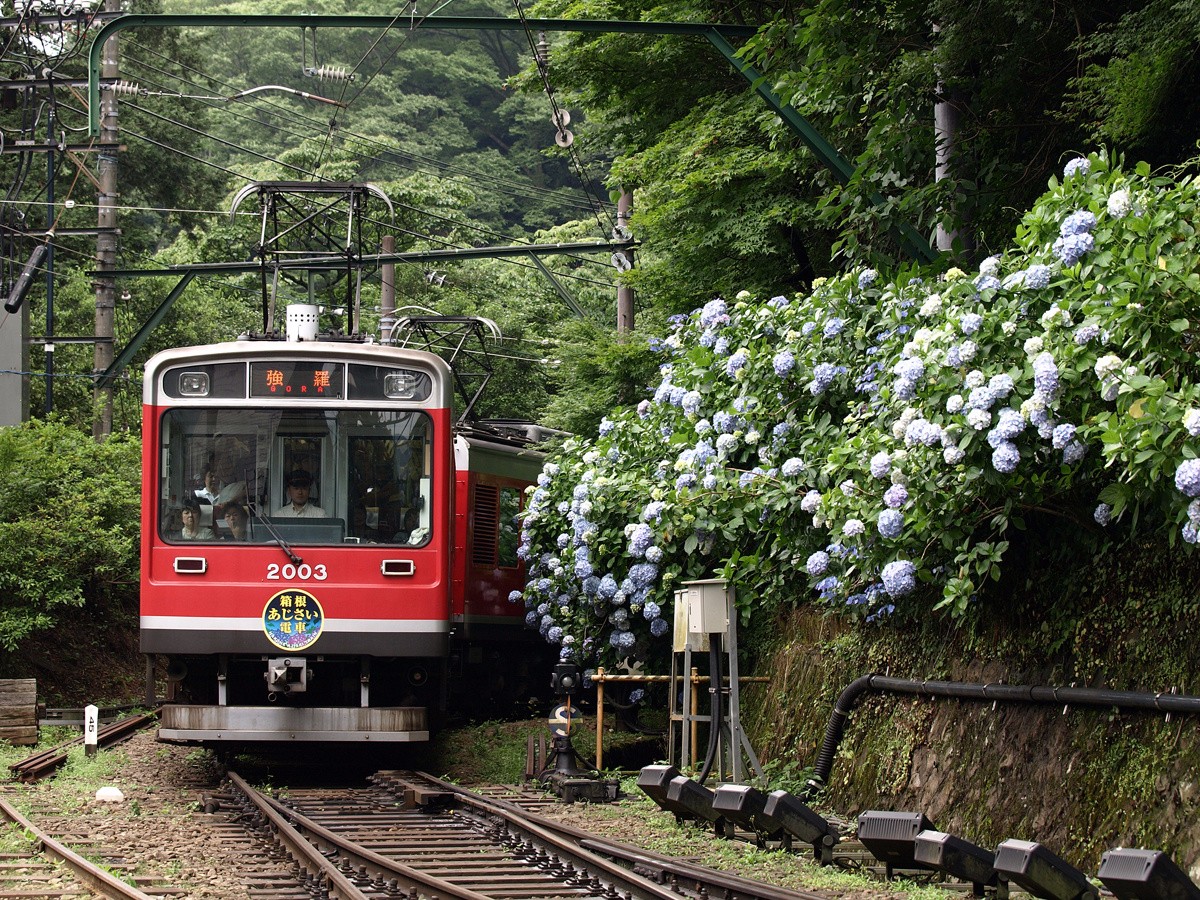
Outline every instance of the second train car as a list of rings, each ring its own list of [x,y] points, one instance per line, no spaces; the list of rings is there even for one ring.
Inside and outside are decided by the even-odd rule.
[[[144,454],[140,648],[153,662],[164,660],[168,687],[160,728],[161,739],[213,743],[296,741],[422,742],[449,713],[494,715],[523,700],[549,677],[548,646],[524,627],[524,607],[506,599],[523,585],[516,518],[542,464],[534,427],[456,423],[452,412],[453,374],[436,354],[355,340],[299,340],[294,332],[287,340],[249,339],[159,352],[146,365],[143,393]]]

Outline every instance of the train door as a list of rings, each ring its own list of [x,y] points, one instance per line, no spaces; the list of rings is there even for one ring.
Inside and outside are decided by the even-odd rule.
[[[331,516],[337,516],[340,504],[334,441],[327,432],[305,427],[299,423],[293,431],[284,423],[275,437],[272,455],[270,498],[268,508],[273,512],[287,506],[290,502],[286,481],[292,472],[305,471],[313,480],[308,502],[323,509]]]

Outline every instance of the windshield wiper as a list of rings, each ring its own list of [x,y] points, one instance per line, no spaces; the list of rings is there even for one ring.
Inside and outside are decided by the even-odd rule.
[[[248,505],[253,518],[264,526],[276,545],[282,550],[294,565],[300,565],[303,561],[292,549],[288,543],[265,516],[260,516],[255,505],[251,501]]]

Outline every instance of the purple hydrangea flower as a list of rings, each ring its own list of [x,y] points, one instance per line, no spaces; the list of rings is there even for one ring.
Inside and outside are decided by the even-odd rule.
[[[1035,389],[1046,397],[1053,397],[1059,386],[1059,372],[1053,355],[1047,352],[1043,352],[1037,356],[1033,364]]]
[[[909,494],[906,487],[901,484],[894,484],[884,492],[884,502],[887,507],[891,509],[899,509],[909,498]]]

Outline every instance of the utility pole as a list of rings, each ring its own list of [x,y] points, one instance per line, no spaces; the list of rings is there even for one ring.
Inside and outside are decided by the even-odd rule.
[[[634,289],[623,283],[618,285],[617,294],[617,334],[628,334],[634,329]],[[617,212],[616,236],[621,237],[629,233],[628,221],[633,202],[632,190],[623,187],[618,203]],[[628,262],[628,268],[634,264],[634,252],[631,246],[620,251]]]
[[[114,278],[103,273],[115,269],[117,242],[116,232],[118,111],[116,90],[103,91],[100,109],[100,141],[103,146],[98,155],[97,170],[99,184],[98,203],[98,225],[96,257],[98,274],[95,283],[94,371],[97,375],[107,370],[113,360],[115,293]],[[98,441],[106,438],[112,431],[113,395],[111,383],[93,389],[97,413],[93,426],[93,435]],[[113,33],[104,43],[100,77],[113,85],[119,74],[119,52],[117,34]],[[105,0],[105,12],[120,12],[120,0]]]
[[[381,342],[386,343],[390,342],[395,321],[395,266],[394,262],[381,263],[380,328],[380,334]],[[391,254],[395,252],[395,235],[385,234],[381,240],[383,254]]]

